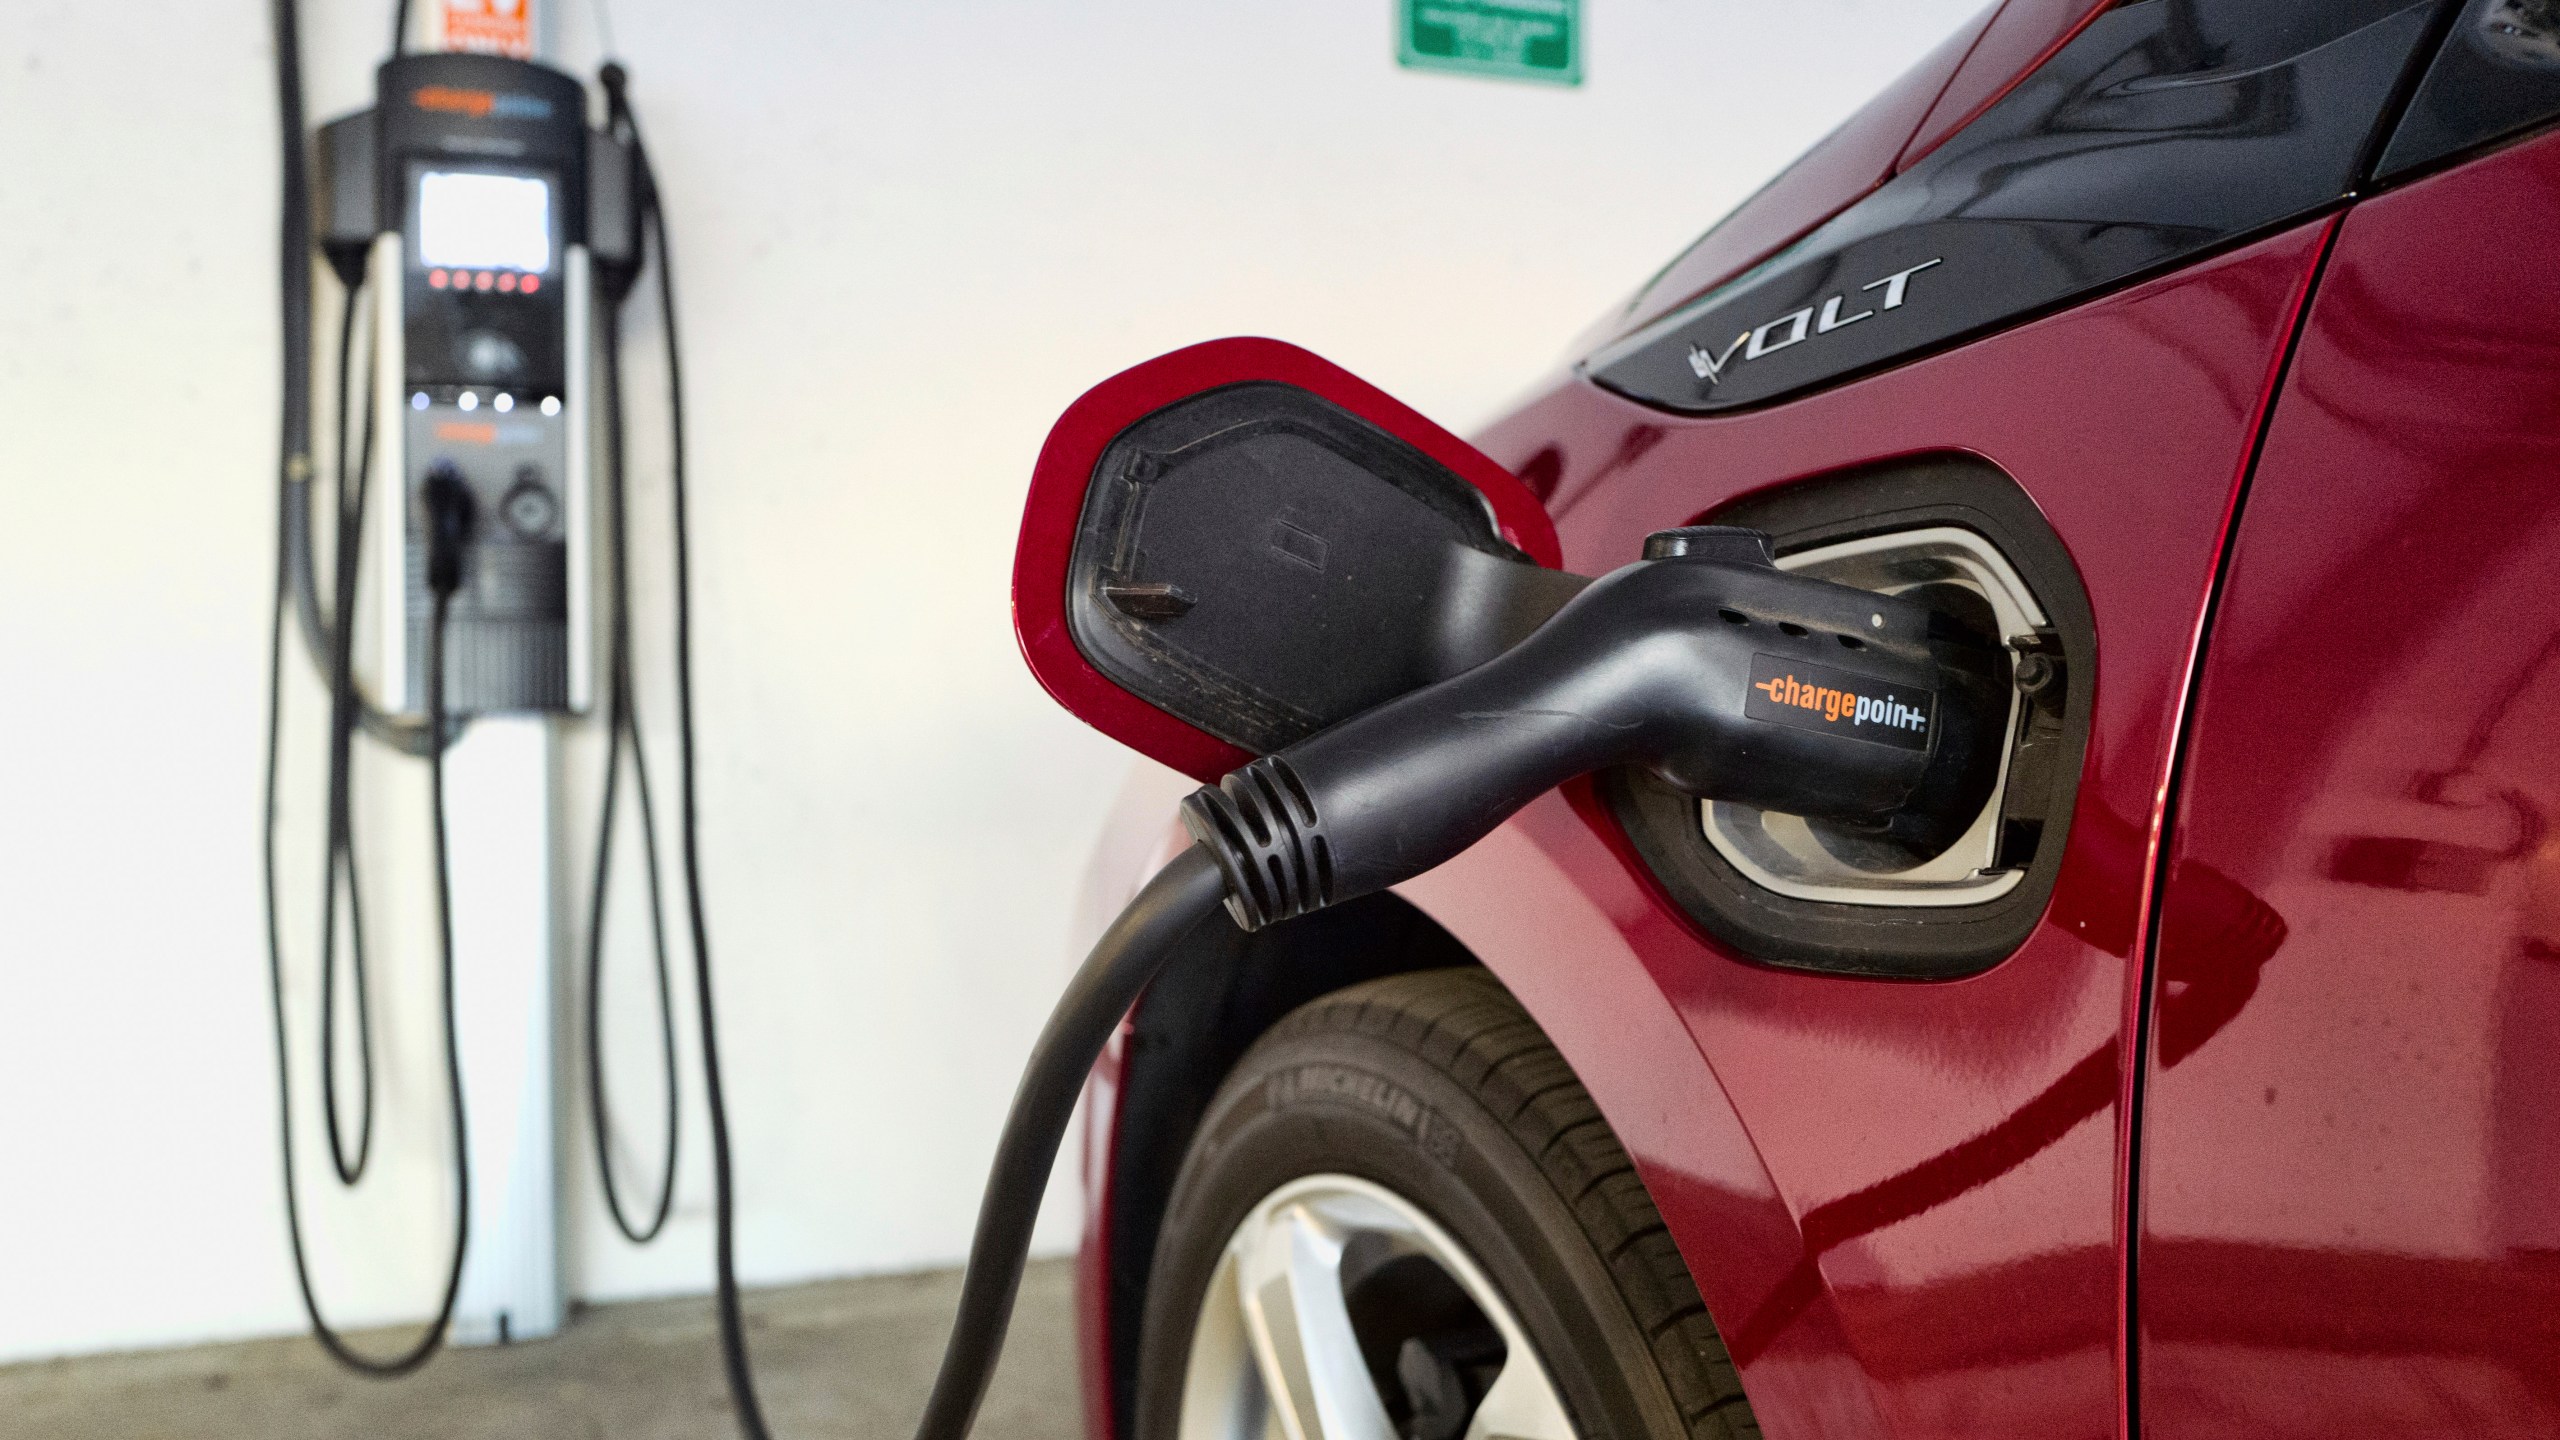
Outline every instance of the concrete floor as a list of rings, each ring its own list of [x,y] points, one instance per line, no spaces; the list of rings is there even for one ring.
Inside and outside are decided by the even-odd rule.
[[[720,1369],[712,1307],[707,1298],[614,1305],[585,1310],[556,1338],[514,1346],[449,1351],[406,1380],[382,1383],[347,1374],[304,1338],[0,1366],[0,1432],[13,1440],[350,1440],[721,1440],[736,1433]],[[958,1272],[945,1271],[751,1292],[745,1299],[764,1415],[778,1440],[884,1440],[912,1435],[957,1301]],[[1071,1440],[1082,1432],[1073,1344],[1068,1261],[1033,1264],[1025,1282],[1003,1361],[975,1433],[986,1440]]]

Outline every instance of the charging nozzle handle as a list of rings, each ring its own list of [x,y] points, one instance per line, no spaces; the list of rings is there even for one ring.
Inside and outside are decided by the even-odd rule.
[[[1184,801],[1183,824],[1225,874],[1230,912],[1248,930],[1395,885],[1454,857],[1548,789],[1601,768],[1642,765],[1686,793],[1853,824],[1882,825],[1922,789],[1937,754],[1967,748],[1940,744],[1943,644],[1932,636],[1929,612],[1916,603],[1776,570],[1762,544],[1651,548],[1658,557],[1624,567],[1596,581],[1512,649],[1472,669],[1389,702],[1245,766]],[[1840,696],[1885,698],[1928,720],[1890,732]]]
[[[460,588],[465,554],[471,542],[476,523],[476,505],[471,490],[451,462],[440,462],[430,471],[422,486],[421,501],[426,514],[426,582],[432,595],[449,598]]]

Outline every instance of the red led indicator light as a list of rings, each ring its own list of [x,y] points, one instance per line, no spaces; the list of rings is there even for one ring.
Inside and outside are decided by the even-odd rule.
[[[520,286],[521,291],[528,294],[533,293],[539,289],[540,283],[539,277],[534,275],[525,275],[522,280]]]
[[[443,268],[430,269],[428,277],[428,282],[433,289],[445,289],[448,284],[448,274]]]
[[[514,292],[517,287],[517,279],[511,272],[499,275],[497,282],[497,288],[504,292]]]
[[[485,291],[492,288],[495,278],[492,272],[480,272],[474,277],[473,284],[474,288],[481,291]]]

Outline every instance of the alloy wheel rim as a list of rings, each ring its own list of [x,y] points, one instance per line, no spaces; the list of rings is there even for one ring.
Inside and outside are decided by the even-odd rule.
[[[1179,1440],[1576,1440],[1553,1379],[1509,1305],[1466,1249],[1413,1203],[1372,1181],[1323,1173],[1291,1180],[1259,1201],[1228,1238],[1204,1295],[1185,1367]]]

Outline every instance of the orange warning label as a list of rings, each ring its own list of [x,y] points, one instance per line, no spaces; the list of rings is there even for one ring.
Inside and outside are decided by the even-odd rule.
[[[446,51],[497,55],[520,59],[533,58],[532,0],[440,0],[438,11],[440,22],[440,48]]]

